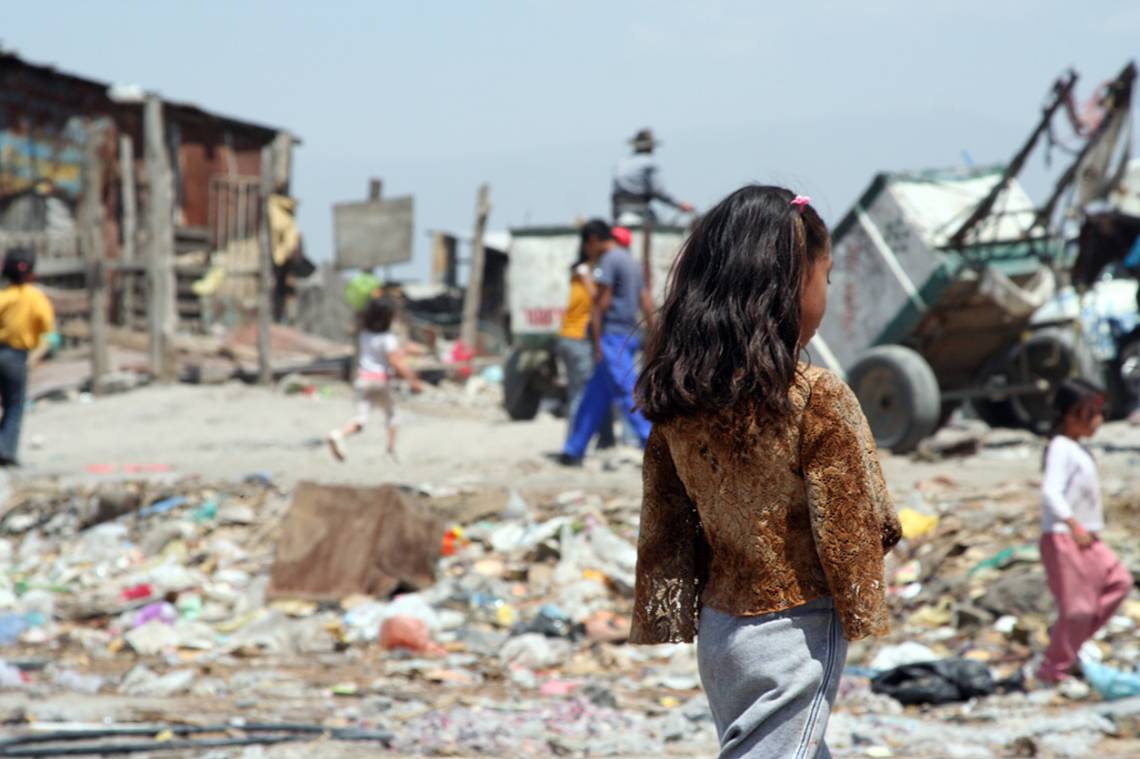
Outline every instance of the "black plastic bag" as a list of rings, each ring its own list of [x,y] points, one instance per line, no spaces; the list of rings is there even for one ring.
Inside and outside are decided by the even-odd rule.
[[[920,704],[941,704],[966,701],[973,697],[991,695],[996,692],[996,686],[988,667],[982,662],[956,658],[901,666],[881,673],[871,681],[872,692],[887,695],[905,705]]]

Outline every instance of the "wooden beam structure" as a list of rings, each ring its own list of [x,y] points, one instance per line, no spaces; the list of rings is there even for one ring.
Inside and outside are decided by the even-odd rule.
[[[264,385],[271,385],[273,380],[271,354],[270,331],[272,316],[273,267],[272,240],[269,217],[269,199],[273,192],[273,172],[274,150],[272,146],[264,146],[261,155],[261,176],[259,214],[259,273],[257,305],[257,317],[258,383]]]
[[[102,126],[93,125],[87,128],[82,174],[83,188],[79,211],[82,250],[86,266],[86,282],[89,298],[89,319],[91,340],[92,392],[97,395],[101,393],[104,379],[109,371],[108,315],[109,301],[104,234],[104,206],[102,194],[104,181],[103,161],[100,152],[105,131]]]
[[[120,200],[122,208],[121,261],[134,264],[137,254],[137,199],[133,140],[128,134],[121,134],[119,144]],[[135,315],[137,282],[134,276],[129,273],[121,279],[124,281],[122,311],[124,320],[129,327]]]
[[[491,209],[490,200],[490,186],[485,183],[479,187],[476,206],[476,215],[467,287],[465,294],[461,338],[469,350],[478,353],[478,320],[481,304],[482,287],[484,278],[485,258],[484,236],[488,217]]]
[[[148,192],[146,207],[146,222],[148,233],[148,299],[149,364],[151,373],[158,382],[171,383],[177,379],[174,343],[177,324],[174,258],[174,196],[173,177],[164,132],[163,103],[157,94],[147,94],[144,111],[144,139]]]

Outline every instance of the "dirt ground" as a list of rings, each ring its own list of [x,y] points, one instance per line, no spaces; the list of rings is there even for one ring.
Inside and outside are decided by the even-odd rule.
[[[642,483],[637,451],[627,449],[592,457],[582,469],[565,469],[553,462],[565,432],[565,422],[546,414],[531,422],[511,423],[497,406],[495,387],[429,389],[425,395],[401,401],[403,424],[396,462],[386,456],[383,430],[378,423],[350,442],[347,463],[335,462],[324,443],[325,434],[351,417],[350,389],[343,385],[329,385],[308,396],[233,384],[215,387],[155,386],[108,398],[39,403],[25,416],[23,466],[10,474],[11,484],[53,476],[69,484],[120,478],[200,476],[209,480],[236,481],[260,472],[286,491],[301,480],[372,485],[388,482],[428,486],[483,485],[514,489],[526,496],[576,490],[638,498]],[[942,475],[982,490],[1038,477],[1040,454],[1027,446],[1015,444],[979,455],[927,463],[885,454],[884,469],[899,507],[916,496],[916,484]],[[1140,431],[1116,423],[1099,434],[1102,478],[1111,489],[1140,476]],[[220,756],[372,756],[378,752],[349,744],[330,742],[254,749]],[[84,712],[93,718],[109,717],[124,706],[104,697],[61,696],[59,715]],[[1140,746],[1135,741],[1108,739],[1097,750],[1105,756],[1140,756]],[[860,748],[836,756],[862,756]],[[350,668],[360,664],[350,660],[343,663]]]
[[[402,426],[396,462],[387,457],[381,421],[350,441],[347,463],[334,461],[322,438],[352,417],[349,388],[333,384],[317,396],[292,395],[236,383],[218,387],[156,386],[97,400],[38,403],[25,418],[21,477],[58,476],[66,480],[122,475],[132,465],[142,471],[170,467],[175,473],[207,475],[216,479],[238,479],[259,471],[286,487],[303,480],[371,484],[383,482],[430,483],[468,482],[510,486],[522,490],[584,486],[640,494],[640,469],[636,466],[613,466],[614,455],[596,457],[580,470],[557,467],[550,460],[560,449],[566,422],[544,413],[532,422],[512,423],[495,405],[496,389],[488,388],[471,397],[465,391],[430,389],[426,394],[401,401]],[[1014,451],[1013,455],[954,459],[925,464],[906,457],[883,456],[884,467],[895,499],[904,500],[914,483],[940,474],[969,480],[973,484],[999,484],[1036,476],[1040,460]],[[1140,452],[1140,431],[1117,423],[1104,429],[1098,438]],[[1130,471],[1136,453],[1125,451],[1107,456],[1102,463],[1102,477],[1112,477]],[[618,456],[623,463],[637,455],[627,449]],[[612,472],[601,463],[611,461]]]

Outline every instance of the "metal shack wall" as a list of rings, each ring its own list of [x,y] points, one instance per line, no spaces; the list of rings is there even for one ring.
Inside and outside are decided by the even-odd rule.
[[[105,207],[107,254],[115,258],[119,245],[119,204],[121,181],[118,160],[118,135],[127,133],[132,139],[141,208],[146,200],[141,104],[110,101],[106,85],[23,62],[13,56],[0,56],[0,229],[25,231],[31,217],[29,207],[34,195],[50,206],[50,221],[61,232],[71,233],[82,189],[82,167],[89,123],[104,117],[108,125],[100,151],[105,163],[103,196]],[[177,227],[206,229],[210,222],[210,178],[222,176],[261,178],[261,148],[274,140],[274,131],[217,117],[191,106],[165,103],[166,142],[170,147],[176,174]]]
[[[174,108],[167,108],[168,143],[176,143],[178,159],[178,200],[180,207],[179,221],[180,226],[204,228],[210,224],[210,180],[216,177],[234,177],[259,178],[261,174],[261,148],[272,140],[228,127],[224,122],[209,121],[197,119]]]

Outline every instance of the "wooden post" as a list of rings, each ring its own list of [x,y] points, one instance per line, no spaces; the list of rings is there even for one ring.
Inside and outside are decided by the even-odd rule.
[[[174,199],[173,179],[164,134],[163,105],[159,95],[147,94],[144,113],[144,149],[148,186],[148,201],[146,205],[146,220],[148,231],[148,295],[147,312],[149,339],[149,369],[158,382],[169,383],[178,379],[174,342],[177,319],[175,296],[176,290],[174,263],[174,231],[173,227]]]
[[[119,144],[119,154],[122,213],[122,228],[121,259],[129,265],[133,265],[136,259],[137,213],[135,165],[132,139],[128,134],[121,134]],[[131,328],[135,315],[135,306],[137,283],[137,276],[134,270],[128,269],[121,272],[122,281],[126,283],[123,293],[123,311],[127,328]]]
[[[439,284],[454,286],[452,267],[454,252],[454,239],[442,232],[436,231],[432,233],[432,271],[431,280],[433,284]]]
[[[103,171],[102,159],[99,153],[104,133],[103,128],[92,126],[87,129],[83,169],[83,193],[79,213],[81,220],[81,236],[86,267],[86,282],[88,294],[92,368],[92,392],[97,395],[102,393],[103,381],[109,370],[108,319],[109,300],[108,296],[104,238]]]
[[[259,212],[260,223],[259,236],[259,283],[257,305],[258,330],[257,335],[258,359],[258,383],[264,385],[270,385],[273,379],[271,362],[270,329],[272,313],[273,267],[272,242],[269,218],[269,200],[273,190],[273,147],[264,146],[261,153],[261,178]]]
[[[369,182],[369,199],[375,201],[381,199],[382,189],[382,180],[377,178],[371,178]]]
[[[467,287],[465,295],[461,339],[470,351],[477,352],[478,325],[484,274],[485,252],[483,239],[487,220],[491,209],[489,195],[489,185],[484,183],[479,189],[477,198],[474,234]]]

